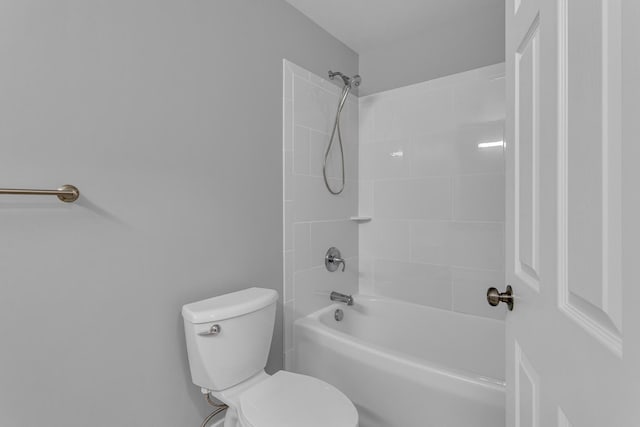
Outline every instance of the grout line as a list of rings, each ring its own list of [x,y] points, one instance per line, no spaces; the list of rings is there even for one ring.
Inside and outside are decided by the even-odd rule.
[[[454,311],[454,292],[453,269],[450,265],[449,270],[450,289],[451,297],[451,311]]]
[[[419,222],[440,223],[463,224],[494,224],[499,225],[504,224],[504,220],[459,220],[455,219],[451,220],[447,219],[440,219],[418,218],[406,218],[396,217],[392,218],[384,217],[376,217],[372,215],[372,219],[375,219],[377,224],[385,222],[410,222],[415,223]]]
[[[343,222],[347,223],[351,223],[355,222],[353,221],[348,217],[345,219],[341,218],[337,219],[315,220],[305,220],[295,221],[294,224],[298,224],[307,223],[312,224],[317,223],[321,224],[322,223],[339,223]]]
[[[389,262],[393,262],[426,266],[443,268],[447,268],[466,271],[469,272],[498,273],[504,273],[504,269],[480,268],[474,267],[462,266],[455,264],[443,264],[424,262],[416,260],[411,260],[392,258],[383,258],[373,255],[373,256],[366,257],[374,260],[374,264],[377,261],[383,262],[387,261]]]
[[[470,177],[475,177],[473,178],[482,177],[503,177],[506,175],[503,173],[492,173],[485,172],[481,173],[453,174],[439,174],[419,176],[386,177],[382,178],[368,178],[363,180],[377,182],[392,182],[413,181],[426,180],[438,178]]]
[[[450,177],[449,183],[450,193],[450,198],[451,202],[450,207],[450,218],[453,222],[454,217],[455,207],[455,199],[454,182],[454,178]]]

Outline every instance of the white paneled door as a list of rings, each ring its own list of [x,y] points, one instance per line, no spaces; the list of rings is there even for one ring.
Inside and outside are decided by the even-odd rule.
[[[640,427],[640,154],[640,0],[507,0],[506,16],[507,100],[506,151],[507,207],[506,234],[506,279],[515,292],[515,309],[507,315],[507,426],[512,427]]]

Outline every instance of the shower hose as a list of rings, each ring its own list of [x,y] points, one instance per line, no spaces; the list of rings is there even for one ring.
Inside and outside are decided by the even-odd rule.
[[[345,185],[345,176],[344,153],[343,143],[342,141],[340,125],[340,116],[346,101],[348,95],[351,89],[350,85],[346,85],[343,89],[341,99],[339,103],[333,128],[328,146],[325,153],[323,167],[323,176],[326,187],[331,194],[338,195],[343,192]],[[327,176],[327,163],[336,135],[339,144],[341,163],[341,187],[337,190],[332,189]]]

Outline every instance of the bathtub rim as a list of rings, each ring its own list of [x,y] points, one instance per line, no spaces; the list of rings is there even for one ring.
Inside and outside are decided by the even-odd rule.
[[[401,363],[411,367],[426,370],[433,374],[443,375],[452,379],[478,386],[487,388],[494,391],[504,393],[507,381],[478,374],[467,370],[455,368],[395,350],[391,348],[369,342],[326,325],[319,318],[337,309],[345,309],[345,304],[335,303],[299,318],[293,322],[293,328],[300,327],[310,330],[326,338],[337,340],[341,344],[356,347],[362,351],[372,353],[377,356],[396,363]],[[434,310],[481,319],[492,322],[501,322],[498,320],[465,313],[453,312],[439,308],[427,306],[376,295],[354,294],[354,300],[363,298],[372,301],[389,301],[395,304],[413,306],[421,309]]]

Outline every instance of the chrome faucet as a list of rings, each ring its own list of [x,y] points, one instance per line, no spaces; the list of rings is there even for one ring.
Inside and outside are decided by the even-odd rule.
[[[330,295],[330,300],[333,301],[341,302],[345,303],[349,306],[352,306],[354,303],[353,297],[351,295],[347,295],[343,294],[333,291]]]

